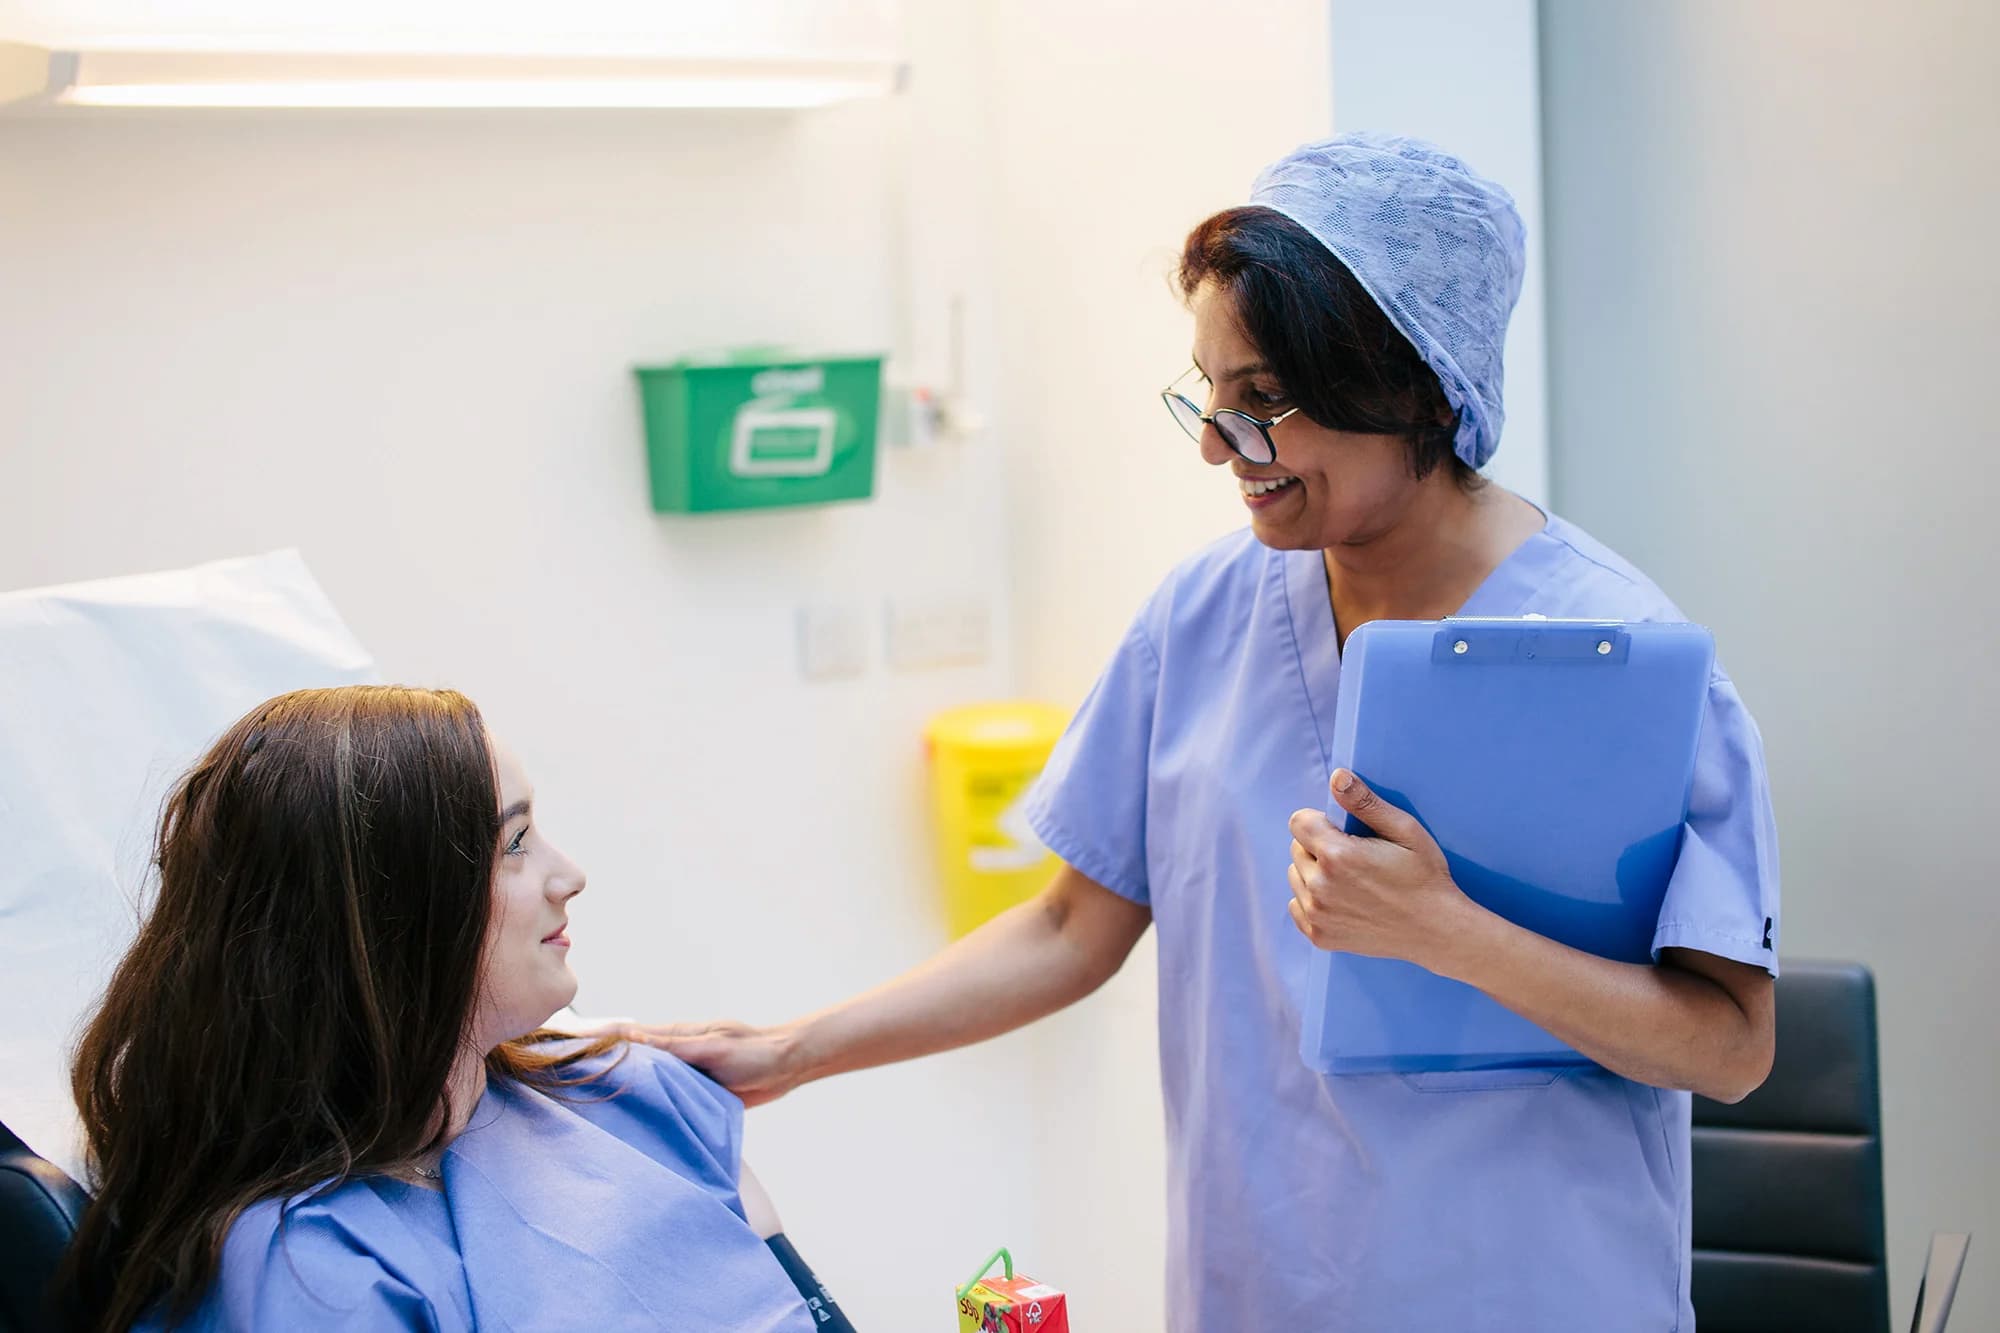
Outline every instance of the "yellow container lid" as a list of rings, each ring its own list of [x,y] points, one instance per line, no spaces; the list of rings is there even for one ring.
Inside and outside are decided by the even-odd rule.
[[[1022,700],[972,704],[948,710],[933,717],[925,729],[926,745],[950,750],[1002,754],[1044,754],[1059,740],[1069,720],[1068,711],[1044,703]]]

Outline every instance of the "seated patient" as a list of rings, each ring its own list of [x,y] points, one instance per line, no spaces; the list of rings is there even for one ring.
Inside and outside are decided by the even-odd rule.
[[[89,1330],[536,1329],[811,1330],[822,1326],[748,1217],[767,1207],[741,1163],[741,1103],[689,1067],[652,1049],[556,1037],[540,1025],[574,996],[564,917],[585,876],[539,833],[522,768],[461,694],[391,687],[349,687],[284,694],[242,718],[181,781],[165,806],[157,841],[158,898],[81,1041],[72,1077],[90,1148],[95,1197],[70,1254],[62,1291]]]

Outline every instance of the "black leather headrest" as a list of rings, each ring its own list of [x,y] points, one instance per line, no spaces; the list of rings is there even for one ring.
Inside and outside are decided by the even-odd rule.
[[[87,1194],[65,1173],[27,1148],[4,1124],[0,1124],[0,1235],[6,1239],[0,1246],[0,1327],[19,1333],[52,1333],[56,1326],[47,1303],[48,1284],[89,1202]]]

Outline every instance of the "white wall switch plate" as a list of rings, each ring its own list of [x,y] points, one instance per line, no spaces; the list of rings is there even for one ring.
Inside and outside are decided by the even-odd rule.
[[[857,678],[865,674],[869,665],[867,619],[858,607],[823,605],[803,607],[796,613],[800,674],[807,682]]]

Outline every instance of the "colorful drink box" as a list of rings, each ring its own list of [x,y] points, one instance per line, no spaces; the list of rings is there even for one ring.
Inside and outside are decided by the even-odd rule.
[[[1065,1293],[1028,1276],[1015,1274],[1011,1255],[1005,1248],[998,1250],[958,1293],[959,1333],[1070,1333]],[[1005,1277],[995,1278],[987,1275],[996,1261],[1004,1261]]]

